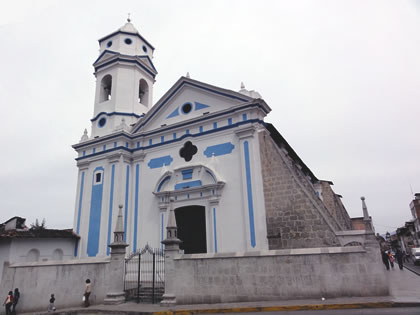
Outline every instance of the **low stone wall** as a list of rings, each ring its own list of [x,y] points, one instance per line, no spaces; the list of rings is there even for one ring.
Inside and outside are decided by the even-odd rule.
[[[6,296],[8,291],[18,288],[21,293],[21,297],[17,308],[18,312],[39,311],[46,311],[49,303],[50,295],[55,294],[56,301],[55,302],[57,309],[66,307],[79,306],[83,305],[82,298],[85,287],[85,280],[89,278],[92,283],[92,291],[90,300],[92,304],[103,302],[107,292],[107,284],[109,264],[110,259],[76,259],[78,260],[58,261],[52,261],[36,263],[18,263],[8,266],[6,262],[3,272],[3,279],[1,285],[2,291],[0,296]]]
[[[361,296],[383,296],[389,294],[388,283],[377,245],[369,248],[359,246],[341,247],[331,247],[265,251],[244,253],[204,254],[183,255],[174,258],[174,287],[177,304],[214,303],[259,301],[317,298],[323,297],[327,298]]]

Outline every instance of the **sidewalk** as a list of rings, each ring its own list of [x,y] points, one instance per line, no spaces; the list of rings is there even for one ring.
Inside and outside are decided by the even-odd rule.
[[[81,308],[61,309],[54,313],[62,315],[91,314],[121,314],[138,315],[142,314],[165,315],[169,315],[176,314],[181,315],[207,313],[227,313],[248,312],[271,311],[286,311],[309,310],[336,309],[377,308],[392,307],[406,307],[413,306],[420,307],[420,277],[406,269],[400,271],[397,264],[394,269],[387,272],[389,278],[391,295],[387,297],[376,297],[342,298],[323,300],[296,300],[238,303],[181,305],[169,308],[151,304],[140,304],[129,302],[118,305],[95,305],[88,308]],[[49,314],[51,313],[26,313],[26,315],[33,314]]]

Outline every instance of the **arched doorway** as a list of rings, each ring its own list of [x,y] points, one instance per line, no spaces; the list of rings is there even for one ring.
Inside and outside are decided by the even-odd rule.
[[[178,237],[182,242],[180,249],[184,250],[184,254],[203,253],[207,253],[206,238],[206,231],[205,208],[204,206],[186,206],[175,209],[175,215],[178,232]]]

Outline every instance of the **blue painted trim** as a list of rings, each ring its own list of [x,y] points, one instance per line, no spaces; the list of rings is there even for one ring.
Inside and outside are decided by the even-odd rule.
[[[106,144],[104,144],[103,147],[103,151],[106,151]]]
[[[179,115],[179,108],[178,107],[168,116],[166,117],[168,118],[166,119],[171,118],[175,117]]]
[[[84,180],[85,172],[82,172],[80,188],[79,198],[78,215],[77,222],[76,233],[79,234],[80,230],[80,220],[81,216],[82,202],[83,194],[84,184]]]
[[[157,192],[161,192],[160,191],[163,185],[166,181],[170,179],[170,176],[166,176],[160,183],[158,186]]]
[[[113,55],[117,55],[120,53],[117,53],[117,52],[105,49],[98,57],[94,62],[93,64],[96,64],[104,55],[108,53],[109,54]]]
[[[109,209],[108,228],[108,232],[107,245],[110,245],[111,243],[111,238],[112,230],[111,232],[112,226],[112,217],[113,203],[114,185],[115,165],[116,164],[113,164],[111,170],[111,181],[110,194]],[[110,253],[110,248],[111,247],[107,246],[107,253],[108,257]]]
[[[143,41],[153,50],[154,50],[154,47],[143,37],[138,33],[132,33],[118,30],[98,40],[99,44],[100,43],[118,34],[122,34],[129,35],[137,37]]]
[[[99,112],[95,117],[91,119],[91,123],[92,122],[96,121],[99,117],[99,116],[103,115],[110,116],[118,115],[123,116],[131,116],[136,118],[140,118],[144,116],[144,114],[142,115],[138,115],[133,113],[115,112],[108,113],[106,112]]]
[[[159,168],[165,165],[168,166],[172,163],[173,159],[170,155],[169,155],[161,157],[152,159],[151,159],[147,165],[148,165],[150,169]]]
[[[74,252],[74,257],[77,257],[78,250],[79,240],[78,238],[75,243]]]
[[[149,139],[149,145],[150,147],[153,143],[152,139]]]
[[[214,234],[214,249],[216,254],[218,252],[217,241],[217,235],[216,230],[217,232],[216,225],[216,210],[217,209],[213,208],[213,224],[214,232],[213,230]]]
[[[130,143],[126,142],[125,147],[128,148],[129,148],[129,144]]]
[[[86,153],[85,149],[82,153],[83,158],[85,155],[86,157]]]
[[[229,118],[228,121],[228,125],[232,125],[232,118]]]
[[[214,122],[213,125],[213,129],[217,129],[217,122]]]
[[[194,102],[195,104],[195,109],[196,111],[199,110],[210,107],[209,105],[203,104],[198,102]]]
[[[87,253],[89,257],[94,257],[98,254],[99,250],[100,229],[101,225],[101,219],[102,205],[103,193],[104,177],[100,184],[95,184],[95,175],[92,179],[92,184],[91,203],[90,210],[89,225],[87,245]],[[102,171],[102,174],[104,174],[104,167],[98,167],[94,169],[93,174],[94,174],[98,171]]]
[[[188,128],[186,131],[187,136],[188,135],[190,134],[190,130]]]
[[[133,243],[133,251],[136,251],[137,247],[137,241],[138,215],[138,202],[139,182],[139,164],[136,164],[135,183],[135,197],[134,216],[134,224]]]
[[[227,142],[227,143],[220,144],[211,146],[209,146],[204,150],[203,154],[209,158],[213,156],[213,154],[216,156],[224,155],[226,154],[230,154],[233,150],[235,147],[231,142]]]
[[[165,142],[164,141],[164,136],[161,136],[161,143]]]
[[[164,240],[164,213],[161,213],[161,249],[163,249],[163,245],[162,241]]]
[[[173,133],[173,138],[175,141],[176,137],[176,133]]]
[[[156,77],[157,71],[152,72],[151,70],[142,63],[135,59],[125,59],[119,56],[115,58],[114,58],[111,60],[100,65],[96,66],[94,64],[95,72],[96,72],[102,68],[117,62],[124,62],[138,65],[141,68],[149,74],[150,74],[151,77],[154,78]]]
[[[247,194],[249,215],[250,235],[251,246],[254,247],[256,246],[255,232],[254,219],[253,200],[252,191],[252,187],[251,170],[250,165],[249,150],[249,146],[248,141],[244,141],[244,152],[245,160],[246,176]]]
[[[174,126],[169,126],[166,128],[162,128],[152,131],[141,134],[135,134],[139,128],[132,132],[133,136],[125,134],[120,134],[122,133],[106,136],[101,137],[101,139],[95,141],[91,141],[88,143],[83,143],[72,145],[76,149],[82,148],[82,147],[106,140],[108,140],[122,136],[131,139],[135,139],[140,137],[143,138],[152,135],[170,131],[171,130],[190,125],[192,124],[192,122],[184,122],[186,123],[181,123]],[[258,107],[262,109],[267,113],[263,107],[260,104],[256,103],[254,104],[250,104],[230,111],[213,114],[205,115],[207,116],[200,116],[201,118],[193,120],[193,123],[198,123],[196,122],[206,121],[217,117],[224,116],[228,114],[236,112],[238,110],[242,110],[247,108]],[[244,122],[239,122],[231,126],[237,126],[241,124],[247,123],[258,122],[264,126],[265,126],[264,120],[255,119]]]
[[[199,187],[203,184],[201,184],[201,180],[196,180],[194,181],[187,182],[183,183],[180,183],[176,184],[174,188],[175,190],[179,190],[194,187]]]
[[[174,89],[174,91],[167,96],[152,114],[141,124],[133,131],[136,132],[143,126],[163,107],[172,97],[175,94],[185,85],[189,85],[197,88],[202,90],[209,91],[216,94],[224,96],[229,98],[238,100],[244,102],[248,102],[249,100],[250,99],[241,98],[237,96],[233,96],[233,95],[217,91],[213,89],[201,86],[197,84],[195,84],[191,82],[182,81],[178,87]]]
[[[199,133],[202,133],[203,131],[203,126],[200,126],[199,129]]]
[[[93,148],[92,150],[92,154],[95,154],[96,152],[96,148]]]
[[[140,148],[140,142],[136,142],[136,148]]]
[[[129,187],[129,165],[127,165],[126,168],[126,183],[125,200],[125,204],[124,223],[124,242],[126,242],[127,230],[127,225],[128,209],[128,205]]]
[[[160,143],[154,144],[136,149],[128,149],[122,146],[117,147],[112,149],[108,149],[107,151],[102,151],[95,154],[91,154],[84,156],[86,157],[81,157],[75,158],[76,161],[95,156],[105,153],[111,152],[117,150],[124,150],[131,153],[135,152],[139,150],[145,150],[163,145],[164,145],[181,141],[187,137],[197,137],[221,131],[226,130],[237,127],[244,124],[258,123],[265,126],[264,121],[257,119],[249,120],[236,123],[230,126],[224,126],[217,129],[213,129],[199,133],[186,135],[186,134],[176,139],[170,140],[164,143]],[[103,139],[89,143],[90,146],[95,143],[105,141],[118,136],[114,136],[106,138],[104,137]],[[137,137],[128,137],[127,135],[123,135],[131,140]],[[80,148],[80,146],[72,146],[76,149]],[[119,138],[122,135],[118,135]],[[158,132],[153,132],[156,133]]]
[[[242,116],[243,121],[247,121],[247,115],[245,112]]]
[[[181,171],[183,178],[183,180],[192,179],[193,169],[186,169],[188,170],[183,170]]]
[[[114,142],[114,148],[117,148],[117,142]]]

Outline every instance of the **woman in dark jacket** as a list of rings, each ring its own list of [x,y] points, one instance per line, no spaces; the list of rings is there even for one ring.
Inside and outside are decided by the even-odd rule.
[[[15,287],[14,294],[12,305],[12,315],[16,315],[16,310],[15,310],[19,300],[20,297],[20,293],[17,287],[16,289]]]

